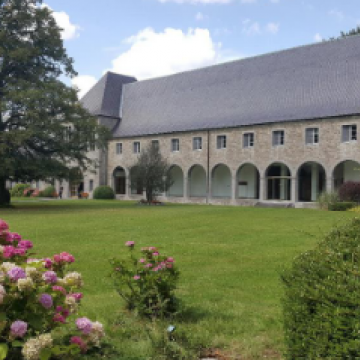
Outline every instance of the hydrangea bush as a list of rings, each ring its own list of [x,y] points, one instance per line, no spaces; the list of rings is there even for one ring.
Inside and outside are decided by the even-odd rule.
[[[33,246],[32,241],[24,240],[19,234],[10,232],[8,224],[0,218],[0,360],[7,359],[46,360],[52,358],[72,359],[80,356],[94,347],[100,347],[100,342],[104,335],[103,325],[98,322],[93,322],[86,318],[76,318],[83,295],[80,291],[83,285],[82,275],[77,272],[68,272],[67,267],[75,261],[73,256],[65,252],[55,255],[51,258],[35,259],[31,253]]]
[[[137,311],[140,315],[149,316],[168,316],[178,310],[178,302],[175,296],[175,292],[179,276],[179,272],[175,265],[175,260],[171,257],[161,255],[157,248],[153,247],[142,248],[139,255],[135,256],[135,242],[129,241],[125,244],[129,249],[130,255],[128,259],[111,259],[112,275],[116,290],[125,301],[128,309]]]

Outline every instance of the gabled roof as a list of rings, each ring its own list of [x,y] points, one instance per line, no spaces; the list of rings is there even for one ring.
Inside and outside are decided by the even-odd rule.
[[[278,122],[325,118],[356,114],[360,114],[360,36],[354,36],[345,39],[315,44],[214,66],[152,80],[142,81],[124,86],[122,121],[114,133],[114,137],[124,137],[206,129],[234,127]]]
[[[120,107],[122,96],[123,85],[129,83],[137,81],[134,77],[130,77],[108,72],[98,82],[81,100],[82,105],[93,115],[108,117],[119,119],[120,117]]]

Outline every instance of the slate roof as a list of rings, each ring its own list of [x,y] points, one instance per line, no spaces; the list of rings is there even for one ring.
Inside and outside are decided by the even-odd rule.
[[[120,106],[122,97],[123,85],[128,83],[135,82],[136,78],[108,72],[97,83],[81,100],[82,104],[94,115],[118,119],[120,118]]]
[[[360,35],[344,39],[314,44],[213,66],[160,78],[127,84],[123,86],[121,120],[113,133],[114,137],[127,137],[187,131],[256,125],[261,124],[333,117],[360,114]]]

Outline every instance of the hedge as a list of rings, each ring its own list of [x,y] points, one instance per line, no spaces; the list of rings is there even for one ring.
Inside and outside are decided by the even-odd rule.
[[[112,188],[108,186],[98,186],[94,191],[93,195],[93,199],[99,199],[97,200],[103,199],[108,200],[113,199],[115,198],[115,194]]]
[[[22,197],[26,196],[24,193],[25,190],[31,187],[29,184],[28,184],[18,183],[20,184],[16,184],[10,191],[10,195],[13,197]]]
[[[282,279],[285,289],[283,304],[285,337],[287,349],[286,359],[351,359],[360,358],[360,218],[355,218],[343,226],[335,229],[313,250],[305,253],[295,259],[292,268],[283,274]]]
[[[330,211],[346,211],[356,206],[356,203],[352,202],[335,202],[337,203],[329,204],[328,209]]]

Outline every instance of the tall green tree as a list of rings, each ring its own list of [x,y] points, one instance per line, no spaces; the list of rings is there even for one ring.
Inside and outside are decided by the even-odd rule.
[[[351,31],[345,32],[341,32],[340,38],[343,38],[351,36],[358,35],[360,34],[360,26],[357,26],[356,28],[349,30]]]
[[[131,188],[135,190],[143,189],[145,191],[147,202],[150,204],[158,194],[162,193],[170,188],[173,182],[170,172],[170,167],[167,161],[162,156],[157,145],[151,144],[142,151],[137,161],[131,168]]]
[[[67,55],[61,36],[61,30],[56,23],[50,10],[39,0],[0,0],[0,206],[9,201],[5,186],[7,180],[14,181],[46,180],[52,178],[66,179],[72,167],[78,167],[84,170],[94,167],[94,162],[87,156],[88,143],[95,143],[99,147],[105,147],[108,133],[79,103],[76,91],[62,82],[59,77],[73,77],[77,75],[73,66],[73,59]]]

